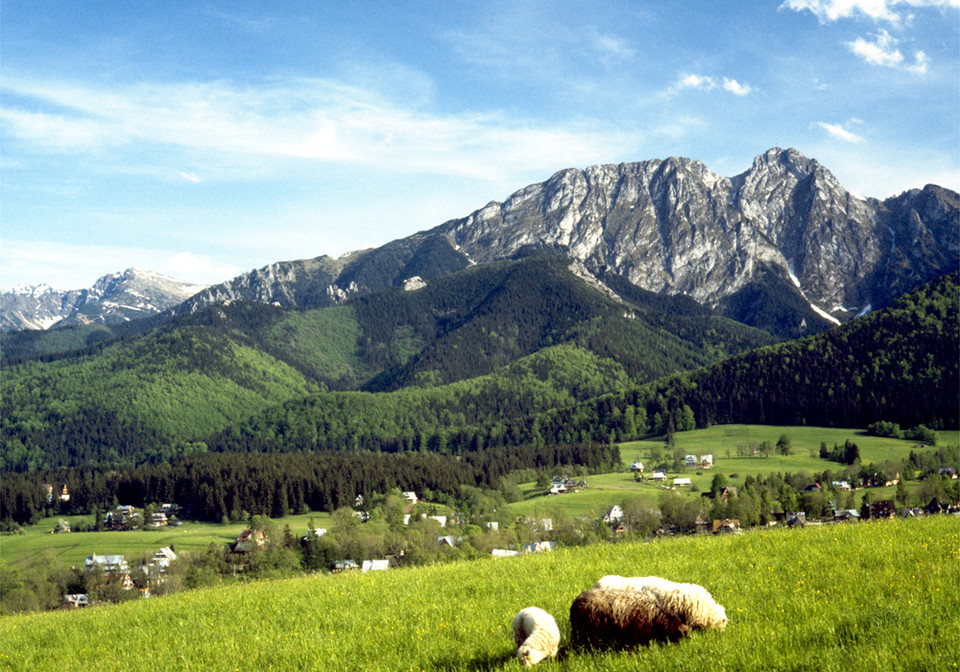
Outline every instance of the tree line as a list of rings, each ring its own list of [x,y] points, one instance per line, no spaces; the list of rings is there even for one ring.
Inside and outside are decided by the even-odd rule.
[[[44,484],[66,485],[72,497],[69,502],[55,505],[59,513],[86,513],[97,509],[106,510],[120,503],[141,507],[150,502],[173,502],[185,508],[191,518],[215,522],[243,519],[248,513],[279,517],[307,511],[332,511],[352,504],[357,495],[367,497],[397,489],[455,497],[463,486],[497,489],[505,475],[522,468],[545,469],[580,466],[593,471],[609,470],[620,463],[619,447],[599,444],[571,444],[536,448],[532,446],[486,449],[456,456],[417,451],[403,454],[380,454],[364,451],[357,452],[276,454],[250,453],[207,453],[187,456],[172,464],[144,464],[123,469],[108,469],[89,467],[6,475],[0,482],[0,520],[8,526],[33,522],[51,512]]]

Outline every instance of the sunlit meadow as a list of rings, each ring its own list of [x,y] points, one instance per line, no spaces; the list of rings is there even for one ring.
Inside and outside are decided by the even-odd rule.
[[[511,629],[512,616],[521,608],[535,604],[556,615],[565,643],[569,636],[568,607],[575,596],[603,574],[654,575],[703,584],[726,609],[731,622],[724,632],[699,632],[679,643],[630,651],[591,653],[561,648],[560,660],[540,663],[542,670],[954,670],[960,654],[960,525],[955,516],[788,529],[754,530],[735,537],[702,536],[595,546],[527,557],[464,562],[370,574],[316,575],[303,578],[230,585],[113,606],[0,618],[0,669],[38,671],[84,669],[124,672],[173,670],[519,670]]]

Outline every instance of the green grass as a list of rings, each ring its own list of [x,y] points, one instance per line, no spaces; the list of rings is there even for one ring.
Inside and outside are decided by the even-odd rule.
[[[241,522],[224,525],[218,524],[191,522],[179,527],[167,527],[150,530],[85,532],[79,531],[66,534],[50,534],[60,517],[54,517],[26,527],[23,535],[0,536],[0,557],[9,565],[23,565],[46,549],[50,549],[50,558],[67,566],[82,566],[87,556],[94,554],[123,554],[130,560],[146,554],[151,555],[161,547],[173,546],[177,552],[203,550],[212,543],[222,545],[234,542],[247,523]],[[311,518],[319,528],[328,525],[332,517],[326,513],[310,513],[274,520],[279,530],[288,524],[295,535],[305,535]],[[63,516],[75,530],[85,529],[93,523],[93,515],[79,516]]]
[[[954,517],[789,529],[755,530],[736,537],[683,537],[648,543],[607,544],[511,559],[474,561],[399,570],[386,573],[321,576],[223,586],[149,600],[71,612],[54,612],[0,618],[0,669],[39,671],[95,669],[99,672],[171,670],[518,670],[511,630],[512,616],[521,608],[535,604],[555,615],[563,636],[561,660],[540,663],[541,670],[747,670],[815,670],[819,672],[953,669],[960,658],[960,530]],[[703,584],[726,609],[731,622],[724,632],[699,632],[678,643],[623,652],[567,651],[569,605],[576,595],[607,573],[654,575]]]
[[[916,441],[869,436],[862,429],[827,428],[796,426],[785,427],[761,425],[724,425],[675,434],[675,444],[686,454],[713,454],[715,466],[711,469],[684,469],[678,472],[668,471],[666,486],[670,486],[674,477],[690,477],[694,489],[681,491],[696,499],[709,490],[714,474],[721,473],[728,478],[728,485],[741,487],[748,475],[765,476],[773,473],[806,472],[813,476],[825,471],[840,472],[845,465],[818,458],[820,442],[825,441],[831,450],[835,444],[842,445],[848,438],[856,443],[860,449],[862,463],[866,464],[905,459],[916,445]],[[511,512],[518,516],[529,516],[540,510],[560,506],[572,516],[602,515],[609,506],[621,503],[626,497],[642,495],[655,501],[665,486],[648,481],[637,483],[629,471],[586,476],[589,485],[586,489],[557,496],[548,496],[533,483],[521,484],[522,501],[510,505]],[[772,454],[768,457],[737,458],[737,444],[767,441],[774,446],[781,435],[786,435],[791,441],[792,453],[787,456]],[[650,449],[664,446],[663,439],[620,443],[621,459],[628,464],[638,459],[650,468],[648,457]],[[939,432],[939,443],[945,445],[960,444],[960,431]],[[893,498],[895,487],[870,489],[875,499]],[[919,487],[919,481],[907,482],[908,491]],[[646,474],[651,475],[652,469],[647,467]]]

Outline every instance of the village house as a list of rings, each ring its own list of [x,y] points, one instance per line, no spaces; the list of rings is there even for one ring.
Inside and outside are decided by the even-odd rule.
[[[706,469],[713,468],[713,454],[705,454],[700,457],[700,467]]]
[[[45,494],[47,503],[49,504],[53,503],[54,497],[54,486],[51,484],[42,484],[42,489]],[[70,494],[66,485],[64,484],[59,490],[57,497],[59,501],[66,502],[70,501]]]
[[[655,481],[666,481],[667,477],[664,471],[654,471],[650,478]]]
[[[355,571],[360,569],[360,566],[353,559],[346,559],[335,562],[331,567],[331,572],[336,573],[350,571]]]
[[[606,512],[602,519],[604,523],[614,525],[618,524],[623,517],[623,513],[622,508],[618,505],[613,505]]]
[[[84,572],[102,571],[106,577],[119,577],[123,589],[128,590],[134,588],[134,583],[131,578],[129,572],[129,566],[123,555],[103,555],[99,556],[95,554],[86,557]]]
[[[252,552],[255,550],[265,550],[268,540],[262,530],[256,530],[246,529],[241,532],[236,541],[233,548],[233,553],[238,554],[243,554]]]
[[[64,519],[59,519],[55,528],[50,532],[54,534],[65,533],[70,533],[72,530],[70,523]]]
[[[375,560],[364,560],[362,563],[361,572],[365,573],[369,571],[387,571],[389,568],[389,563],[388,559],[379,559]]]
[[[497,549],[493,549],[491,553],[492,557],[497,558],[511,557],[515,557],[519,555],[519,552],[515,550]]]
[[[696,468],[698,464],[698,459],[696,455],[685,455],[685,466],[688,468]]]
[[[858,511],[854,509],[839,509],[834,511],[834,515],[833,518],[835,522],[858,522],[860,519],[860,515]]]
[[[64,607],[69,608],[80,608],[88,606],[88,595],[84,592],[79,594],[66,594],[64,597]]]
[[[643,463],[639,461],[635,461],[631,463],[629,468],[631,472],[636,472],[643,473],[644,469]]]
[[[692,485],[691,479],[688,477],[679,477],[673,479],[673,487],[691,487]]]
[[[163,526],[167,526],[169,522],[166,514],[162,512],[156,512],[151,514],[150,521],[148,522],[148,526],[154,528],[158,528]]]
[[[712,534],[742,534],[742,530],[738,519],[717,519],[712,521]]]
[[[806,512],[791,512],[785,514],[785,521],[788,526],[793,527],[802,527],[806,525]]]
[[[894,502],[891,500],[879,500],[869,505],[869,518],[873,519],[888,518],[894,518],[896,513]]]
[[[438,537],[438,546],[447,546],[453,548],[457,546],[461,539],[462,538],[451,535]]]
[[[406,491],[401,494],[408,501],[409,505],[414,506],[418,503],[418,497],[415,491]]]
[[[557,546],[557,542],[551,541],[539,541],[522,545],[522,553],[536,553],[551,552]]]

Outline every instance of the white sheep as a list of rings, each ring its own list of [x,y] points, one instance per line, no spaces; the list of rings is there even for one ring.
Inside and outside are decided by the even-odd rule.
[[[515,640],[518,647],[517,656],[519,661],[526,667],[531,667],[547,657],[556,658],[560,639],[560,632],[555,620],[549,613],[537,607],[526,607],[516,614],[513,621]]]
[[[604,589],[631,590],[647,590],[656,597],[662,608],[676,614],[685,624],[694,629],[709,629],[722,630],[726,627],[727,619],[724,607],[715,601],[709,592],[698,584],[673,582],[659,577],[627,577],[608,575],[598,580],[594,587]]]

